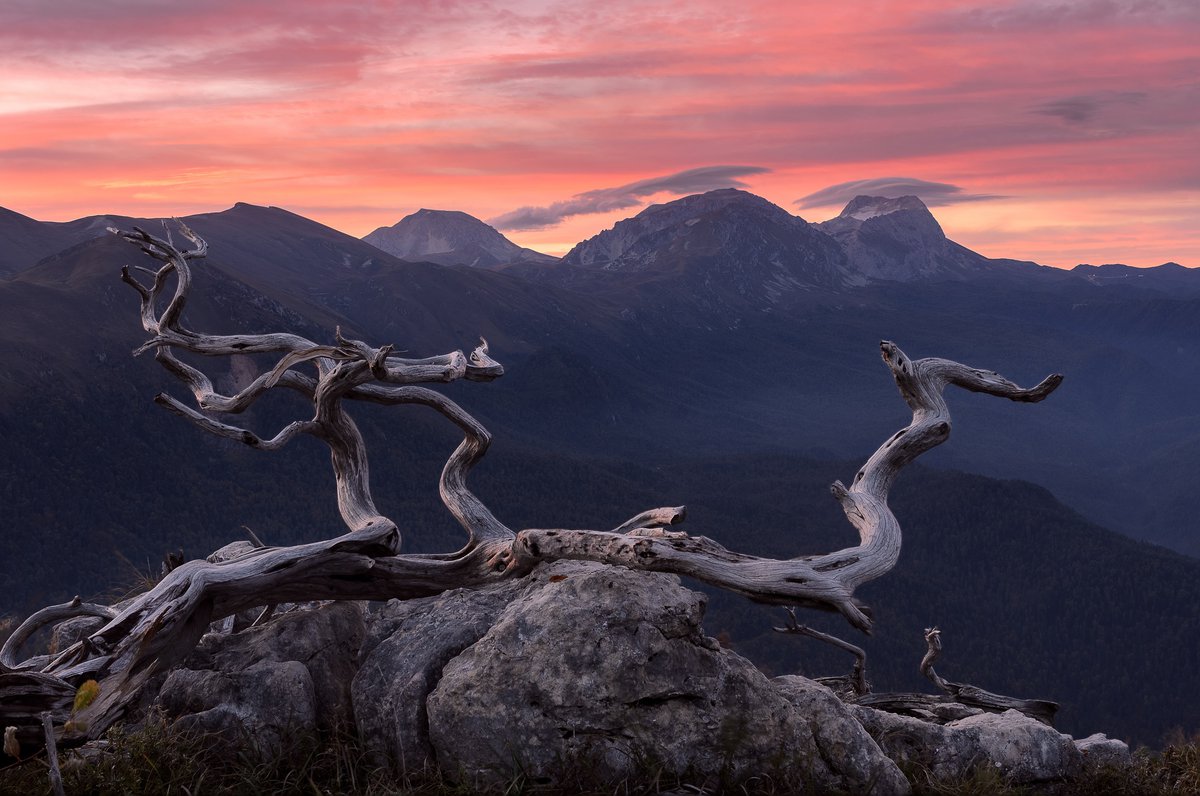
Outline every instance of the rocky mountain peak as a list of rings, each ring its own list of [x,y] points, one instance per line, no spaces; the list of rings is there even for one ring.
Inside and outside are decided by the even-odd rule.
[[[563,259],[564,264],[609,270],[630,271],[648,270],[658,258],[657,252],[684,238],[693,238],[697,225],[740,225],[748,230],[760,223],[784,227],[807,226],[803,221],[763,198],[737,189],[720,189],[700,194],[690,195],[667,203],[650,205],[633,217],[618,222],[614,227],[576,245]]]
[[[845,251],[851,271],[867,281],[912,281],[920,279],[958,279],[982,266],[984,258],[948,240],[937,221],[924,203],[917,196],[883,197],[860,195],[851,200],[837,217],[817,225],[821,230],[834,238]]]
[[[800,218],[758,196],[737,189],[721,189],[652,206],[575,247],[563,258],[563,264],[581,269],[640,274],[677,283],[706,306],[726,308],[747,305],[763,308],[782,302],[789,293],[844,287],[844,259],[834,242]]]
[[[891,198],[863,195],[859,195],[850,201],[838,217],[863,221],[873,218],[903,211],[914,211],[928,215],[932,219],[927,207],[919,197],[912,195]]]
[[[430,261],[445,265],[466,265],[485,268],[493,268],[521,261],[552,262],[555,258],[518,246],[488,224],[464,212],[422,208],[389,227],[380,227],[362,239],[388,253],[403,259]]]

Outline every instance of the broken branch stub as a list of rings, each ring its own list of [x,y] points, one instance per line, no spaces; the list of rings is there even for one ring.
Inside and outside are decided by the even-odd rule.
[[[926,628],[925,633],[927,651],[920,664],[920,671],[940,689],[958,703],[990,712],[1002,712],[1012,709],[1051,726],[1059,707],[1057,703],[1048,700],[1015,698],[993,693],[971,685],[953,682],[943,679],[933,668],[933,663],[940,657],[942,649],[941,632],[938,628]]]
[[[869,632],[872,620],[854,595],[856,588],[893,568],[901,547],[900,527],[887,505],[888,490],[902,466],[947,438],[951,418],[941,391],[949,384],[1018,401],[1041,401],[1062,379],[1054,375],[1032,389],[1023,389],[996,374],[940,359],[909,360],[892,342],[881,343],[882,354],[914,416],[911,424],[888,439],[870,458],[848,487],[836,481],[831,490],[861,538],[857,546],[830,553],[777,561],[731,551],[711,539],[674,530],[686,515],[683,506],[644,511],[610,531],[567,529],[509,530],[467,486],[468,475],[490,447],[491,434],[471,415],[447,397],[421,384],[493,380],[504,373],[483,339],[469,356],[459,351],[423,359],[398,358],[391,345],[376,347],[335,334],[333,344],[320,344],[291,333],[219,335],[196,332],[183,325],[183,313],[192,284],[191,265],[207,254],[207,243],[185,227],[180,230],[193,247],[185,251],[142,230],[116,233],[162,264],[156,269],[135,269],[152,277],[148,285],[125,267],[121,278],[139,294],[142,327],[153,336],[136,353],[153,350],[158,361],[193,394],[195,408],[164,394],[157,401],[202,430],[262,450],[279,450],[298,434],[313,436],[329,446],[339,508],[347,532],[324,541],[288,547],[259,547],[225,561],[189,561],[170,570],[156,586],[108,614],[106,625],[51,659],[44,655],[17,662],[17,644],[6,647],[0,667],[0,724],[28,725],[31,703],[63,722],[62,697],[85,679],[99,680],[100,695],[74,718],[86,731],[66,739],[73,742],[97,736],[121,717],[153,675],[172,666],[191,651],[212,622],[247,609],[307,600],[415,598],[524,575],[539,562],[571,558],[686,575],[763,603],[837,610],[858,629]],[[371,493],[366,445],[347,409],[355,401],[389,405],[414,404],[428,407],[456,425],[464,436],[447,461],[439,479],[439,496],[468,536],[462,549],[444,554],[402,554],[399,526],[377,511]],[[312,416],[295,420],[273,435],[259,435],[218,416],[241,413],[273,389],[290,389],[310,399]],[[276,364],[235,395],[220,395],[205,372],[177,358],[177,351],[209,357],[251,353],[276,355]],[[44,611],[29,618],[13,636],[24,640],[50,616]]]

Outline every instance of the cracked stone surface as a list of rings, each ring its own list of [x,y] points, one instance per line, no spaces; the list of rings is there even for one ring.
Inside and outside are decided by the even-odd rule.
[[[197,732],[207,737],[211,747],[221,749],[232,758],[241,748],[262,760],[271,760],[292,752],[297,742],[306,742],[315,729],[317,714],[312,680],[307,669],[297,661],[260,662],[243,670],[229,671],[177,669],[168,676],[160,692],[159,703],[167,715],[176,717],[173,728],[187,732]]]
[[[824,754],[812,732],[831,709],[844,719],[850,715],[837,699],[815,699],[800,710],[748,661],[719,647],[700,627],[706,597],[682,587],[676,577],[579,562],[560,562],[544,570],[544,584],[513,599],[487,634],[448,663],[427,704],[431,740],[439,764],[476,782],[507,780],[516,769],[537,781],[559,781],[575,772],[612,780],[658,771],[720,786],[762,774],[820,791],[907,792],[907,782],[872,742],[860,755]]]
[[[354,678],[351,689],[359,739],[374,763],[397,771],[420,770],[435,763],[435,755],[429,739],[426,699],[439,682],[444,665],[487,633],[505,607],[518,595],[543,583],[546,577],[539,568],[525,578],[478,590],[456,590],[434,597],[406,601],[392,600],[369,620],[360,669]]]

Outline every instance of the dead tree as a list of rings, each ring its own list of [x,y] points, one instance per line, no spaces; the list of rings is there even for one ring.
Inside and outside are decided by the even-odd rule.
[[[420,385],[458,380],[489,381],[504,373],[483,342],[468,356],[459,351],[423,359],[400,358],[389,344],[378,348],[337,335],[333,344],[321,344],[293,334],[209,335],[184,327],[183,314],[192,284],[192,263],[206,255],[207,243],[182,226],[189,250],[143,231],[115,232],[161,263],[156,269],[138,268],[150,281],[138,280],[127,266],[121,277],[141,298],[141,323],[151,337],[136,353],[153,351],[157,360],[193,393],[196,409],[162,393],[155,401],[207,432],[262,450],[279,450],[302,433],[318,438],[329,447],[345,533],[324,541],[287,547],[262,547],[222,562],[191,561],[172,568],[156,586],[117,610],[75,602],[42,610],[26,620],[0,652],[0,724],[36,732],[41,711],[50,711],[61,729],[77,685],[90,678],[100,682],[99,697],[75,715],[63,743],[97,737],[122,716],[149,680],[187,655],[214,621],[247,609],[284,602],[329,599],[409,599],[521,576],[541,561],[581,559],[689,576],[765,604],[819,608],[839,612],[853,627],[868,633],[873,621],[855,597],[856,587],[889,571],[898,560],[901,530],[886,501],[898,472],[919,455],[948,439],[951,419],[942,391],[948,385],[1024,402],[1042,401],[1062,379],[1056,374],[1027,390],[994,373],[937,358],[910,360],[893,342],[881,342],[881,352],[913,414],[911,423],[884,442],[847,486],[835,481],[831,490],[860,536],[859,545],[830,553],[779,560],[736,553],[707,538],[668,529],[684,520],[684,507],[651,509],[610,530],[509,529],[469,490],[466,476],[487,451],[491,436],[477,420],[444,395]],[[379,513],[372,499],[364,440],[346,408],[355,400],[385,405],[418,404],[436,411],[458,427],[464,437],[444,466],[438,487],[442,501],[466,532],[466,544],[456,552],[430,555],[401,553],[402,539],[397,523]],[[215,416],[240,414],[269,390],[292,389],[312,402],[313,414],[264,438]],[[204,357],[267,353],[277,358],[276,365],[233,396],[218,394],[207,374],[176,356],[176,351]],[[37,627],[85,612],[108,619],[102,628],[56,655],[21,659],[19,648]]]

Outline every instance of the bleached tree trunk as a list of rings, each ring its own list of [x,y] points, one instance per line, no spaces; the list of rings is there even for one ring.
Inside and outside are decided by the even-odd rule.
[[[151,277],[147,285],[125,268],[121,278],[140,294],[142,327],[152,336],[137,352],[153,351],[158,361],[191,391],[197,409],[164,394],[155,400],[205,431],[262,450],[277,451],[301,433],[314,436],[329,446],[340,512],[348,530],[330,540],[289,547],[261,547],[225,562],[190,561],[171,570],[158,584],[117,611],[80,605],[42,610],[25,621],[0,655],[0,723],[27,728],[42,709],[52,712],[60,726],[75,686],[90,677],[100,681],[100,695],[76,716],[72,726],[87,728],[65,741],[96,737],[121,717],[149,679],[187,656],[213,621],[256,606],[317,599],[409,599],[523,575],[539,562],[561,559],[587,559],[642,570],[686,575],[763,603],[835,610],[860,631],[870,631],[872,622],[854,590],[893,568],[901,548],[901,530],[887,503],[889,489],[903,466],[949,437],[950,415],[942,391],[949,385],[1019,401],[1040,401],[1057,387],[1062,377],[1054,375],[1026,390],[996,374],[942,359],[910,360],[893,342],[881,342],[882,356],[913,413],[912,422],[884,442],[847,486],[835,481],[831,490],[859,535],[859,545],[835,552],[780,560],[732,552],[708,538],[671,530],[685,518],[684,507],[650,509],[608,531],[565,529],[509,530],[469,489],[466,477],[487,450],[492,437],[477,420],[448,398],[422,384],[460,380],[489,381],[504,373],[483,342],[468,356],[459,351],[423,359],[398,358],[389,344],[378,348],[336,334],[334,344],[320,344],[292,334],[213,335],[189,331],[181,322],[191,285],[191,264],[207,254],[206,243],[182,226],[189,250],[139,230],[118,233],[162,264],[156,269],[136,268]],[[466,532],[466,545],[456,552],[432,555],[403,554],[398,525],[379,513],[372,501],[365,444],[346,406],[352,401],[426,406],[458,426],[464,437],[445,465],[438,484],[441,499]],[[270,389],[293,389],[313,402],[312,417],[294,421],[267,439],[215,416],[240,414]],[[217,394],[207,374],[177,358],[176,350],[208,357],[255,353],[277,355],[277,365],[235,395]],[[36,656],[20,661],[19,649],[38,626],[98,610],[107,624],[56,656]]]

